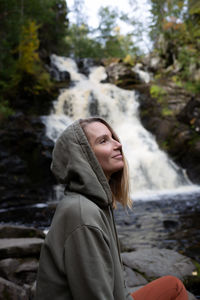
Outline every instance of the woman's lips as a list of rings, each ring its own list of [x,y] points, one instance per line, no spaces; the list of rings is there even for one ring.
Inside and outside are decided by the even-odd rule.
[[[122,154],[118,154],[114,156],[113,157],[113,158],[118,159],[122,159]]]

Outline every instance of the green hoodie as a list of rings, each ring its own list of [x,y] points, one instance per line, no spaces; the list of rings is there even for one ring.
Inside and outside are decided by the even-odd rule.
[[[76,121],[69,126],[57,140],[53,153],[53,158],[51,169],[60,182],[66,184],[65,196],[63,200],[58,204],[50,229],[47,235],[41,251],[36,291],[36,300],[116,300],[134,300],[125,288],[119,249],[118,242],[112,210],[112,197],[110,187],[101,167],[98,162],[93,152],[81,127],[79,121]]]

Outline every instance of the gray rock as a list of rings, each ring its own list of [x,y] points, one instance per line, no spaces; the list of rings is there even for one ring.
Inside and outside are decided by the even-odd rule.
[[[29,296],[26,290],[26,289],[23,288],[9,281],[2,278],[0,278],[0,300],[10,299],[15,300],[29,300]]]
[[[128,287],[134,287],[144,285],[148,283],[148,281],[140,274],[136,272],[135,272],[130,268],[125,266],[124,269],[124,277]]]
[[[172,250],[152,248],[153,249],[140,249],[140,250],[128,253],[122,253],[122,259],[125,265],[134,270],[145,275],[145,278],[149,278],[149,281],[156,278],[167,275],[172,275],[177,277],[182,280],[186,277],[192,275],[192,272],[197,269],[193,263],[192,263],[191,259],[184,256]]]
[[[39,257],[41,247],[44,241],[43,239],[37,238],[11,238],[5,239],[7,238],[3,239],[0,239],[0,255],[1,259],[5,258],[16,257],[21,257],[34,256]]]
[[[162,63],[160,57],[156,56],[158,57],[150,57],[149,66],[151,70],[155,72],[157,70],[162,67]]]
[[[7,224],[3,225],[0,225],[0,238],[21,238],[25,237],[29,238],[36,237],[41,238],[45,238],[45,234],[42,231],[32,227],[19,226]]]
[[[32,298],[30,299],[34,299],[34,298],[36,291],[36,279],[35,281],[32,285],[30,291],[30,295]],[[193,300],[193,299],[192,298],[192,300]]]
[[[26,284],[32,284],[36,280],[36,276],[38,267],[39,264],[37,259],[35,258],[15,259],[17,258],[6,258],[8,259],[1,260],[0,263],[0,276],[21,286],[25,283]]]
[[[139,84],[139,83],[143,82],[138,74],[129,66],[123,63],[111,63],[110,65],[106,67],[106,71],[108,76],[108,80],[109,82],[117,85],[122,87],[121,84],[128,86],[135,84]]]
[[[197,299],[192,293],[188,292],[188,300],[197,300]]]

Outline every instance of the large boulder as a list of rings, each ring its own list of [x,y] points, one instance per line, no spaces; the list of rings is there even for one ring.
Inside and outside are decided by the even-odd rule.
[[[7,239],[5,238],[0,240],[0,255],[1,259],[5,258],[14,257],[28,257],[32,256],[35,257],[39,257],[41,247],[43,243],[43,239],[39,238],[9,238]]]
[[[4,279],[5,278],[0,278],[0,300],[6,300],[4,299],[13,300],[30,300],[29,295],[29,293],[24,288],[17,285],[9,281]]]
[[[133,89],[135,85],[141,84],[143,82],[142,81],[139,75],[136,71],[134,71],[132,67],[123,63],[114,63],[116,62],[112,63],[106,67],[106,71],[108,76],[108,80],[109,82],[118,86],[121,88],[129,89]]]
[[[124,273],[126,282],[129,289],[131,293],[137,290],[153,280],[159,278],[163,276],[171,275],[177,277],[183,281],[186,279],[194,277],[193,275],[196,270],[196,268],[191,259],[180,254],[172,250],[164,249],[150,248],[148,249],[138,249],[137,251],[127,252],[122,253],[122,258],[124,266]],[[196,298],[192,293],[188,292],[188,300],[195,300]]]
[[[144,275],[144,277],[150,280],[163,276],[168,275],[172,275],[177,277],[182,280],[188,276],[192,276],[192,272],[196,271],[196,267],[192,262],[190,258],[184,256],[172,250],[166,249],[148,248],[150,249],[140,249],[136,251],[126,253],[122,253],[122,259],[124,264],[133,270],[137,271],[139,273]]]
[[[0,276],[12,282],[21,286],[23,286],[23,284],[29,284],[29,285],[34,283],[36,279],[36,276],[39,264],[38,259],[34,258],[8,258],[6,259],[0,260]]]

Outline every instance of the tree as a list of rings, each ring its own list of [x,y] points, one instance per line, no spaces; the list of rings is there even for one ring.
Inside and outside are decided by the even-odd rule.
[[[198,70],[200,66],[199,60],[200,40],[200,0],[151,0],[152,6],[152,12],[154,23],[152,24],[151,37],[153,40],[155,49],[165,61],[165,67],[178,65],[180,72],[176,77],[188,89],[195,93],[199,93],[200,89]]]
[[[100,7],[100,8],[98,12],[99,19],[99,25],[97,29],[98,30],[100,34],[99,39],[104,45],[108,40],[109,42],[110,37],[114,36],[115,34],[114,30],[117,26],[118,25],[117,23],[118,13],[117,9],[109,9],[111,8],[107,6],[105,7]]]
[[[39,31],[40,48],[40,52],[44,54],[44,57],[49,56],[49,54],[54,53],[64,55],[66,50],[65,39],[69,21],[68,22],[67,15],[68,12],[66,4],[66,0],[41,0],[45,6],[45,13],[40,15],[38,22],[41,25]],[[33,0],[37,2],[39,0]]]
[[[31,74],[35,74],[35,70],[36,66],[40,62],[38,50],[39,50],[39,43],[38,34],[37,34],[39,26],[33,21],[30,21],[26,23],[28,24],[22,26],[21,40],[17,48],[17,50],[19,58],[17,62],[17,71],[20,72],[25,72]]]
[[[83,24],[86,24],[87,20],[87,16],[84,11],[84,0],[74,0],[74,4],[72,10],[72,11],[74,15],[75,21],[76,26],[79,27]]]
[[[98,41],[89,37],[90,31],[90,30],[86,24],[83,24],[79,26],[75,24],[73,24],[69,26],[66,39],[67,49],[66,54],[75,58],[85,58],[85,57],[97,59],[95,58],[101,58],[103,57],[102,46]]]
[[[97,38],[99,42],[103,45],[104,57],[114,57],[123,58],[128,55],[135,55],[138,51],[137,47],[135,47],[133,40],[133,33],[122,35],[120,31],[119,20],[125,21],[125,16],[116,9],[112,9],[109,7],[101,7],[98,14],[100,19],[99,24],[97,30],[99,34]],[[128,18],[126,18],[126,22],[130,22]]]
[[[200,0],[188,0],[188,18],[187,22],[189,31],[192,36],[192,39],[196,41],[196,45],[199,50],[200,46]]]
[[[63,54],[65,49],[65,41],[66,29],[68,24],[67,15],[66,0],[34,0],[28,1],[22,0],[18,1],[14,0],[0,0],[0,83],[1,92],[0,97],[0,102],[7,100],[15,93],[13,86],[14,85],[17,90],[19,90],[15,84],[21,82],[22,72],[31,75],[37,74],[34,79],[34,85],[35,91],[39,90],[41,86],[48,87],[49,79],[46,71],[44,70],[42,61],[40,59],[46,60],[51,53]],[[23,85],[25,90],[30,87],[27,77]],[[39,72],[35,69],[42,71],[40,73],[36,73]],[[30,38],[30,43],[28,42],[28,38]]]

